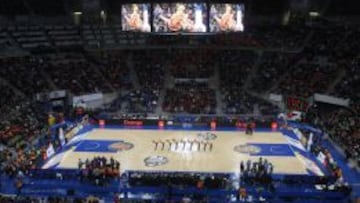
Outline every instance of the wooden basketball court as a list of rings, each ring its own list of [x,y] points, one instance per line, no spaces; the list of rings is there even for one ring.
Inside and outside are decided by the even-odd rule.
[[[296,157],[283,134],[280,132],[256,132],[252,135],[247,135],[241,131],[205,131],[163,130],[113,129],[93,129],[78,145],[67,151],[57,168],[77,168],[79,159],[83,161],[87,159],[91,159],[95,156],[104,156],[108,158],[112,157],[121,163],[121,171],[129,170],[154,171],[176,171],[226,173],[235,173],[239,172],[239,166],[241,161],[254,160],[258,160],[260,156],[266,159],[274,165],[274,173],[289,174],[307,174],[306,168],[302,162]],[[190,150],[190,141],[194,140],[203,143],[212,143],[213,147],[211,151],[208,149],[199,151],[195,143]],[[163,151],[159,145],[156,151],[154,141],[158,141],[161,140],[166,143]],[[175,141],[186,141],[186,147],[179,144],[175,149]],[[166,140],[174,140],[170,150]]]

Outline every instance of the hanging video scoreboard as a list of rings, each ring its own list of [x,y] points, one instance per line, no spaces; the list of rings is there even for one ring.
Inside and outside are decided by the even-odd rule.
[[[180,3],[135,3],[123,4],[121,8],[121,26],[123,31],[151,32],[158,33],[175,33],[179,32],[184,33],[206,33],[229,32],[240,32],[244,31],[244,23],[245,9],[244,4],[222,3],[218,3],[210,4],[202,2],[190,3]]]
[[[149,4],[124,4],[126,5],[122,5],[121,11],[122,21],[122,30],[125,31],[133,31],[150,32],[151,30],[151,24],[150,26],[151,16],[151,5]]]
[[[207,18],[206,11],[207,13],[207,8],[205,3],[172,3],[170,4],[165,3],[161,4],[154,4],[153,13],[153,31],[156,32],[207,32]]]
[[[288,96],[287,98],[286,96],[286,109],[290,110],[294,110],[302,112],[306,112],[310,105],[308,101],[307,100],[303,98],[295,97]]]

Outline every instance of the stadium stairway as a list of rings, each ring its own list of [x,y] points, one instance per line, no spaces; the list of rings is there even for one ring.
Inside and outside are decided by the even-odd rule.
[[[134,88],[136,89],[140,89],[140,85],[139,80],[136,73],[133,62],[133,58],[132,54],[129,54],[127,59],[126,63],[129,68],[130,74],[130,79],[132,82]]]
[[[99,75],[110,89],[110,90],[114,92],[115,91],[116,91],[114,87],[111,85],[107,79],[103,74],[99,69],[99,65],[101,64],[100,60],[99,62],[96,57],[90,55],[89,53],[85,52],[83,53],[85,54],[83,54],[86,59],[86,60],[95,65],[94,67],[90,67],[88,68],[92,68],[97,75]]]
[[[287,71],[280,76],[279,76],[278,80],[274,83],[272,87],[269,88],[266,92],[266,94],[268,94],[272,92],[278,88],[278,87],[281,83],[282,82],[287,78],[288,78],[289,74],[301,64],[300,61],[296,61],[298,62],[295,62],[295,64],[287,64]]]
[[[22,97],[26,97],[26,95],[20,90],[14,86],[6,80],[5,79],[0,77],[0,84],[1,84],[8,87],[9,88],[17,95]]]
[[[220,79],[219,70],[219,66],[217,63],[215,66],[215,71],[213,77],[209,78],[209,87],[215,90],[216,98],[216,114],[220,114],[224,113],[222,112],[223,108],[222,108],[224,105],[222,99],[222,94],[220,90]]]
[[[329,85],[326,91],[326,94],[329,95],[333,92],[335,88],[343,79],[346,75],[346,71],[344,69],[340,69],[338,72],[336,79],[331,83]]]
[[[279,107],[280,108],[282,108],[282,106],[274,102],[268,98],[268,94],[262,94],[252,91],[248,89],[246,89],[245,92],[254,97],[258,98],[259,100],[263,100],[272,104]]]
[[[306,46],[307,44],[308,46],[309,42],[312,38],[314,34],[315,34],[313,30],[312,29],[306,37],[304,41],[300,51],[302,51]]]
[[[288,68],[287,71],[280,76],[279,77],[276,83],[265,92],[268,94],[275,90],[278,86],[289,74],[292,70],[298,67],[299,63],[299,61],[298,61],[294,64],[288,64]],[[292,53],[299,53],[303,51],[306,46],[307,46],[314,35],[315,34],[314,31],[311,31],[306,37],[303,42],[303,43],[302,47],[298,50]],[[282,49],[281,51],[283,51]]]
[[[158,115],[164,115],[164,113],[162,109],[163,104],[165,97],[166,91],[163,87],[160,91],[159,97],[158,101],[157,106],[155,109],[155,114]]]
[[[162,115],[167,114],[163,111],[162,106],[163,108],[163,103],[165,99],[166,93],[166,89],[171,89],[174,87],[175,83],[174,77],[171,74],[169,68],[165,68],[164,83],[163,87],[160,91],[159,99],[158,100],[158,104],[155,110],[155,114],[158,115]],[[167,64],[166,67],[168,67]]]
[[[41,68],[40,69],[40,73],[49,85],[51,89],[55,90],[59,90],[59,89],[55,84],[49,75]]]
[[[6,37],[10,43],[10,46],[13,47],[20,47],[19,43],[17,43],[17,42],[8,31],[4,31],[6,36]]]
[[[22,49],[20,44],[13,35],[14,34],[10,31],[5,32],[7,33],[7,36],[10,42],[13,47],[18,47],[16,48]]]
[[[254,64],[243,86],[244,91],[245,90],[248,89],[248,88],[251,84],[252,80],[257,72],[258,68],[262,61],[262,59],[263,51],[259,50],[260,51],[257,51],[258,56],[255,63]]]

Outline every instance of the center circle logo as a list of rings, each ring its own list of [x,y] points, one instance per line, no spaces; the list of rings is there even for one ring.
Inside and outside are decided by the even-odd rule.
[[[209,141],[211,140],[215,140],[217,137],[217,135],[213,133],[207,132],[205,133],[199,133],[198,132],[197,137],[202,139],[205,140]]]
[[[117,142],[112,144],[108,147],[110,150],[123,151],[127,151],[133,148],[134,146],[133,144],[128,142],[120,141],[121,142]]]
[[[154,167],[167,164],[169,161],[167,157],[161,156],[149,156],[144,159],[144,162],[147,167]]]
[[[256,154],[262,151],[261,150],[259,147],[253,145],[249,145],[245,144],[246,145],[237,145],[234,147],[234,151],[238,152],[239,153],[252,154]]]

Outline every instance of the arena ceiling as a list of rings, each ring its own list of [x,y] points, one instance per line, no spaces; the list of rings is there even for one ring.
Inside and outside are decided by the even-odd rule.
[[[287,11],[299,11],[303,12],[316,11],[320,12],[325,16],[337,16],[360,15],[360,0],[236,0],[238,1],[229,0],[225,2],[245,2],[247,13],[251,15],[281,15]],[[46,0],[6,0],[1,2],[0,14],[9,16],[16,15],[32,14],[39,15],[52,16],[65,15],[75,11],[81,11],[84,3],[95,1],[98,1],[98,9],[107,11],[110,15],[115,15],[120,13],[120,6],[122,3],[137,2],[144,2],[147,0],[133,0],[135,1],[127,0],[58,0],[54,1]],[[149,2],[173,2],[177,0],[161,0],[153,1],[153,0]],[[207,2],[223,2],[225,1],[216,0]],[[189,0],[193,2],[198,0]],[[183,2],[185,0],[179,0]]]

